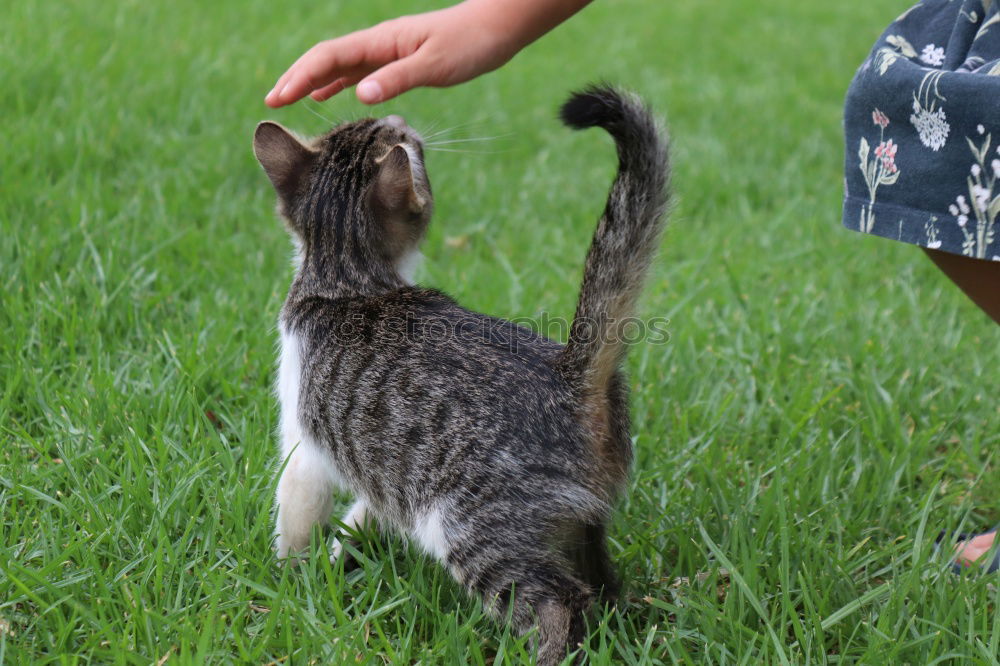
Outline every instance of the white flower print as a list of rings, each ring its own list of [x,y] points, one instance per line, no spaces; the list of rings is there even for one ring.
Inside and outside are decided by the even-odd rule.
[[[956,199],[956,203],[949,206],[949,211],[956,219],[960,227],[965,227],[968,221],[968,215],[971,211],[963,195],[959,195]]]
[[[936,152],[944,146],[950,132],[950,126],[947,121],[945,111],[941,108],[932,111],[921,106],[918,100],[914,99],[913,107],[914,112],[909,119],[916,129],[920,139],[924,146]]]
[[[941,247],[942,242],[938,237],[938,232],[936,224],[938,219],[936,216],[932,216],[929,221],[925,223],[926,247],[930,249],[937,249]]]
[[[920,139],[924,146],[936,152],[940,150],[946,143],[951,129],[944,110],[939,104],[947,100],[940,93],[938,89],[938,83],[945,72],[935,71],[927,74],[922,81],[919,88],[913,97],[913,113],[910,117],[911,122],[917,131]]]
[[[943,47],[937,47],[933,44],[927,44],[920,55],[920,60],[926,64],[937,68],[943,64],[945,57],[945,52]]]
[[[967,179],[968,200],[964,194],[957,195],[954,203],[949,206],[949,213],[954,216],[963,237],[962,253],[967,256],[983,259],[987,257],[987,250],[993,243],[996,237],[997,219],[1000,214],[1000,194],[994,195],[1000,185],[1000,160],[994,159],[990,162],[990,170],[985,169],[992,142],[991,134],[986,134],[982,143],[977,146],[971,139],[967,139],[969,147],[975,158],[975,162],[971,165]]]
[[[971,191],[972,194],[975,198],[977,209],[981,212],[986,212],[988,208],[990,197],[991,199],[991,190],[979,185],[973,185]],[[975,172],[974,176],[978,177],[979,172]]]

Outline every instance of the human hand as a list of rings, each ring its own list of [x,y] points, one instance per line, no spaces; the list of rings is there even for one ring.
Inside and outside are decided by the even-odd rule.
[[[442,10],[394,19],[342,37],[318,43],[297,60],[280,78],[264,101],[274,109],[292,103],[308,95],[317,101],[324,101],[346,88],[359,83],[356,93],[359,100],[367,104],[383,102],[418,86],[445,87],[464,82],[497,68],[509,60],[517,51],[512,36],[497,33],[475,6],[462,4]]]
[[[462,3],[445,9],[386,21],[370,28],[318,43],[297,60],[280,78],[265,99],[267,105],[275,109],[293,103],[308,95],[316,101],[323,101],[357,83],[356,95],[362,103],[373,104],[385,101],[418,86],[445,87],[461,83],[498,68],[512,58],[519,50],[585,5],[590,0],[467,0]]]

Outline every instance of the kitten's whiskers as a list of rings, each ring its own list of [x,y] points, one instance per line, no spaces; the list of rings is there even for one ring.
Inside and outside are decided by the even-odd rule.
[[[425,140],[425,145],[434,146],[460,143],[481,142],[494,140],[508,137],[512,135],[512,133],[507,133],[499,135],[482,137],[459,138],[455,139],[447,139],[435,141],[429,141]]]
[[[438,152],[464,153],[477,154],[495,154],[509,152],[505,150],[467,150],[443,148],[432,146],[425,146],[426,150]]]
[[[479,127],[488,124],[484,121],[469,121],[471,122],[462,123],[436,131],[430,134],[424,134],[425,140],[433,139],[461,129],[467,129]]]
[[[309,102],[313,102],[311,103],[318,106],[318,103],[309,98],[306,99],[310,100],[303,105],[306,109],[329,125],[335,125],[338,124],[316,111]]]

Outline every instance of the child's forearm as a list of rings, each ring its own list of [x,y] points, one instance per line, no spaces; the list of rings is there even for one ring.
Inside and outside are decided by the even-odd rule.
[[[575,14],[592,0],[466,0],[462,4],[482,14],[484,20],[511,36],[513,46],[517,51],[524,48]]]

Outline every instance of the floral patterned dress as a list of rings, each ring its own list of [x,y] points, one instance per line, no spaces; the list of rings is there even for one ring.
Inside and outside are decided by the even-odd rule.
[[[924,0],[901,15],[880,38],[854,78],[846,99],[845,132],[847,147],[843,224],[848,228],[929,248],[1000,262],[1000,32],[1000,0]]]

